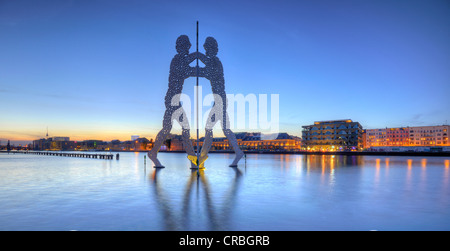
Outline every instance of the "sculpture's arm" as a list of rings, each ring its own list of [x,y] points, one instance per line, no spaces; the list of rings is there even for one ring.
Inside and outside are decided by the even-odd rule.
[[[197,77],[197,67],[189,67],[189,72],[188,77]],[[205,68],[200,68],[199,66],[198,71],[198,77],[206,77],[206,72]]]
[[[204,63],[205,65],[209,63],[209,58],[204,55],[203,53],[199,52],[197,53],[196,51],[198,59]]]
[[[187,56],[187,62],[188,64],[192,63],[196,58],[197,60],[197,52],[193,52],[195,53],[192,53],[188,55]]]
[[[195,52],[190,54],[186,57],[188,64],[192,63],[197,58],[202,61],[205,65],[209,63],[210,61],[210,59],[203,54],[199,52]],[[189,77],[197,77],[197,67],[189,67],[188,76]],[[207,78],[207,72],[205,68],[200,68],[199,66],[198,71],[198,77],[202,77]]]

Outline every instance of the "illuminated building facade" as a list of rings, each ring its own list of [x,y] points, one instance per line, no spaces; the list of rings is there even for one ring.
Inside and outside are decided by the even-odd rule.
[[[302,137],[302,149],[309,151],[336,151],[361,150],[363,146],[363,129],[360,123],[352,121],[350,118],[346,120],[342,120],[322,121],[316,122],[312,125],[303,126]]]
[[[261,133],[251,133],[243,132],[241,133],[235,133],[236,138],[239,146],[241,150],[248,151],[297,151],[301,150],[301,139],[298,137],[290,135],[286,133],[279,133],[276,138],[271,140],[267,140],[261,139]],[[226,137],[221,137],[217,138],[214,138],[211,147],[211,151],[233,150]],[[170,151],[183,151],[182,139],[180,135],[171,137],[170,146]],[[199,146],[202,147],[204,138],[200,138]],[[194,149],[197,144],[196,140],[193,140]]]
[[[450,129],[450,125],[444,125],[440,126],[434,126],[412,127],[409,128],[409,134],[410,146],[450,146],[450,143],[448,139],[448,134]]]
[[[47,138],[36,140],[33,141],[33,144],[32,149],[35,150],[51,150],[55,151],[74,150],[76,146],[76,145],[74,141],[70,141],[70,137],[53,137],[51,138]]]
[[[148,139],[144,137],[139,137],[141,138],[134,138],[134,140],[128,141],[124,141],[122,142],[118,140],[113,140],[110,142],[105,142],[104,144],[100,144],[96,146],[97,151],[98,150],[115,151],[147,151],[151,149],[153,145],[153,141],[152,139],[148,140]]]
[[[286,133],[279,133],[275,139],[267,140],[261,140],[261,133],[237,133],[236,136],[239,145],[241,149],[245,150],[274,151],[280,150],[283,151],[294,151],[301,150],[301,139],[298,137],[292,136]],[[220,149],[220,141],[216,143],[216,149]],[[227,147],[227,145],[224,146]]]
[[[450,129],[450,126],[446,125],[434,126],[412,127],[393,128],[377,129],[369,129],[365,130],[366,135],[365,148],[388,146],[450,146],[448,138],[448,133]]]
[[[410,143],[409,138],[409,128],[405,127],[400,128],[395,128],[373,129],[365,129],[365,148],[375,147],[380,146],[409,146]]]

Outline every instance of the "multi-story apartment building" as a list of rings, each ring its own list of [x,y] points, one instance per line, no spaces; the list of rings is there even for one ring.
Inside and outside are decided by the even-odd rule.
[[[412,127],[393,128],[375,129],[369,129],[365,130],[365,148],[388,146],[450,146],[448,138],[448,133],[450,129],[450,126],[446,125],[434,126]]]
[[[364,143],[364,148],[368,148],[376,146],[385,146],[386,142],[386,129],[365,129],[364,132],[364,136],[363,136],[365,140]]]
[[[409,146],[410,143],[409,138],[409,128],[405,127],[400,128],[395,128],[373,129],[366,129],[365,132],[366,136],[365,137],[365,148],[380,146]]]
[[[363,129],[360,123],[352,121],[350,118],[346,120],[342,120],[322,121],[316,122],[312,125],[303,126],[302,137],[302,149],[310,151],[332,151],[355,150],[361,150],[363,146]]]
[[[443,125],[441,126],[434,126],[412,127],[409,128],[409,134],[410,146],[450,146],[448,138],[448,134],[450,129],[450,125]]]

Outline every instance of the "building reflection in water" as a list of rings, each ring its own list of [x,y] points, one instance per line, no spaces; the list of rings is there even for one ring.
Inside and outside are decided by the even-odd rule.
[[[190,220],[196,217],[190,217],[190,215],[199,212],[192,212],[191,209],[192,200],[198,203],[202,201],[198,193],[202,192],[204,196],[204,206],[206,210],[206,219],[210,229],[208,230],[227,230],[230,220],[230,216],[236,200],[237,193],[242,176],[242,172],[237,168],[230,168],[235,171],[235,176],[228,192],[225,196],[221,197],[225,199],[219,203],[215,203],[212,197],[211,186],[203,170],[199,170],[199,172],[193,170],[190,175],[184,190],[182,201],[181,209],[173,207],[170,202],[178,199],[174,198],[168,198],[164,191],[164,184],[158,181],[158,176],[162,169],[154,169],[150,177],[152,189],[163,216],[165,230],[174,231],[190,230]],[[220,210],[214,206],[216,205],[225,205]],[[194,191],[196,192],[196,196],[191,196]]]
[[[407,159],[407,165],[406,182],[406,188],[409,189],[410,189],[412,182],[412,168],[413,160],[411,159]]]
[[[413,160],[412,159],[408,159],[407,162],[408,170],[411,170],[412,168],[412,164]]]
[[[426,160],[425,158],[421,160],[421,165],[423,169],[425,169],[427,164],[427,158]]]
[[[374,182],[375,180],[375,185],[378,185],[380,180],[380,163],[381,161],[378,157],[376,160],[375,178]]]
[[[335,168],[338,168],[348,166],[359,166],[363,164],[364,158],[363,156],[357,156],[335,155],[306,155],[303,159],[307,172],[319,170],[323,173],[321,174],[328,173],[333,173]]]
[[[364,161],[364,156],[332,155],[306,155],[302,158],[304,166],[306,166],[306,171],[307,175],[314,173],[320,172],[321,182],[322,185],[329,185],[333,186],[336,182],[336,178],[335,176],[337,169],[345,167],[355,166],[361,166]]]
[[[420,185],[421,187],[425,186],[426,182],[426,173],[427,163],[427,159],[423,158],[421,161],[422,170],[421,174],[420,178],[421,176],[421,181]]]
[[[449,173],[450,159],[449,161],[448,159],[444,161],[445,170],[444,173],[444,189],[447,191],[449,184]]]

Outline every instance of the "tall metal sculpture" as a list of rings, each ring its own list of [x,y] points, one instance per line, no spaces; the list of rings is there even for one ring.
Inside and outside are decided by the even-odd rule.
[[[176,44],[177,53],[170,64],[169,87],[165,99],[166,111],[164,115],[163,128],[157,135],[153,148],[149,151],[148,155],[155,165],[155,169],[163,167],[157,158],[157,154],[172,128],[172,124],[173,120],[178,121],[182,128],[183,145],[191,162],[191,168],[203,168],[204,163],[208,157],[208,153],[212,145],[213,133],[213,127],[219,121],[221,121],[222,129],[230,144],[236,154],[234,161],[230,166],[235,167],[244,154],[238,144],[235,135],[230,129],[230,124],[227,110],[227,102],[223,69],[222,63],[217,56],[218,50],[218,45],[216,40],[212,37],[206,38],[204,45],[205,55],[198,52],[198,21],[197,24],[197,52],[189,54],[189,50],[191,46],[188,36],[183,35],[178,38]],[[214,104],[208,117],[206,127],[205,138],[200,155],[198,152],[199,145],[198,138],[198,111],[197,114],[197,153],[195,153],[190,138],[190,126],[185,112],[180,103],[180,98],[184,81],[187,77],[197,77],[197,87],[198,85],[198,77],[204,77],[210,81],[214,98]],[[198,68],[198,62],[199,58],[205,64],[205,68]],[[197,67],[190,67],[189,64],[197,59]]]

